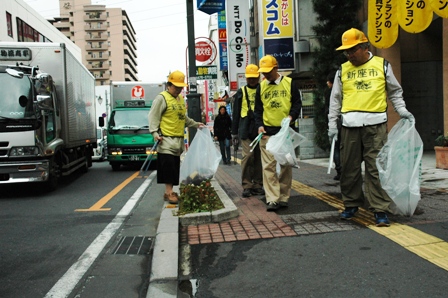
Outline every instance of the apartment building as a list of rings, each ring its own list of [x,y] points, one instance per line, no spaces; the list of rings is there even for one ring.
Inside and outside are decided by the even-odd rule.
[[[80,47],[82,54],[82,62],[89,69],[96,79],[96,85],[109,85],[111,80],[118,81],[138,81],[136,33],[126,12],[119,8],[108,8],[104,5],[92,5],[90,0],[59,0],[60,17],[56,17],[50,21],[58,30]]]

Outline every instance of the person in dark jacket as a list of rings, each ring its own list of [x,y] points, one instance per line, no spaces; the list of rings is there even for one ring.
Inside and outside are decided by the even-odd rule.
[[[228,114],[225,106],[221,106],[219,109],[219,112],[214,121],[214,139],[220,142],[219,143],[223,163],[228,165],[232,164],[230,162],[231,158],[230,149],[231,131],[232,121],[229,114]]]
[[[261,159],[260,147],[251,148],[250,143],[258,136],[258,129],[255,124],[255,120],[253,114],[255,103],[255,96],[256,90],[259,84],[260,76],[258,72],[258,66],[254,64],[249,64],[245,70],[245,74],[247,85],[240,88],[235,95],[233,110],[232,135],[232,139],[234,144],[238,145],[240,138],[242,147],[241,174],[243,190],[242,197],[248,197],[255,195],[264,195],[265,193],[262,187],[263,183]]]

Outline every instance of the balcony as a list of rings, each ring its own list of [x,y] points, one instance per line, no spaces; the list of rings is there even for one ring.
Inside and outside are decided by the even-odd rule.
[[[95,53],[90,55],[86,55],[85,57],[87,61],[104,61],[109,59],[109,54],[104,52],[100,52],[100,53]],[[101,53],[101,57],[99,54]]]
[[[87,69],[93,73],[93,72],[100,71],[104,71],[109,69],[109,67],[108,63],[103,63],[101,64],[97,63],[95,64],[89,64],[87,65]]]
[[[107,24],[98,24],[92,23],[88,25],[86,25],[84,26],[84,30],[87,31],[106,31],[107,29]]]
[[[108,50],[108,45],[106,44],[102,44],[104,45],[86,45],[85,48],[86,51],[104,51]]]
[[[108,80],[110,79],[110,75],[107,73],[100,74],[92,73],[94,76],[96,80]]]
[[[87,34],[86,36],[85,34],[85,40],[88,41],[103,41],[107,40],[108,37],[107,34],[91,35]]]
[[[101,13],[97,12],[92,12],[88,14],[90,15],[85,15],[83,18],[84,21],[89,22],[106,21],[107,17],[106,18],[106,14]]]

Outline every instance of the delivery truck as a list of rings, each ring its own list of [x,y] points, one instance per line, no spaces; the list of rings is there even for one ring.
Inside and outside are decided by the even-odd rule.
[[[154,140],[149,131],[148,115],[153,101],[160,92],[165,91],[165,83],[152,83],[121,81],[112,81],[110,90],[111,110],[110,116],[108,121],[107,136],[107,141],[108,161],[114,171],[119,170],[122,165],[133,165],[142,164],[150,153],[154,154],[154,161],[157,155],[150,151],[154,144]]]
[[[69,52],[64,43],[0,42],[0,91],[2,100],[0,106],[0,184],[15,183],[41,182],[50,190],[55,189],[60,178],[79,170],[86,172],[92,165],[92,155],[97,142],[94,97],[95,80],[91,73]]]

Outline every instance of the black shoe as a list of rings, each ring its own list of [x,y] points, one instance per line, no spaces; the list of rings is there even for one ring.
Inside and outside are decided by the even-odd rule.
[[[339,181],[341,176],[340,173],[337,173],[336,177],[335,175],[333,179]]]
[[[265,191],[261,188],[253,188],[250,190],[252,195],[265,195]]]
[[[280,201],[279,203],[280,207],[286,207],[286,209],[289,205],[288,202]]]
[[[358,207],[346,207],[344,211],[340,214],[340,218],[346,220],[350,220],[358,210]]]
[[[274,202],[268,202],[267,205],[267,211],[274,211],[279,209],[280,207],[280,205],[278,203]]]
[[[390,225],[390,223],[386,214],[387,213],[381,212],[375,212],[374,214],[375,218],[375,222],[377,227],[389,227]]]
[[[246,197],[251,197],[252,193],[251,195],[251,189],[247,188],[246,190],[245,188],[242,194],[242,196],[248,198]]]

